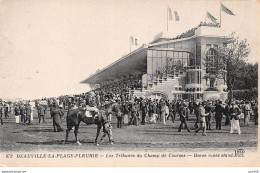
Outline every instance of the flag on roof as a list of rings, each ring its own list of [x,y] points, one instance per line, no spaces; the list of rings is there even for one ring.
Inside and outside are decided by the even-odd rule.
[[[234,15],[235,14],[221,3],[221,10],[226,13],[230,15]]]
[[[179,21],[179,16],[177,12],[178,11],[174,11],[175,17],[175,21]]]
[[[172,11],[168,6],[168,10],[169,20],[172,20]]]
[[[213,23],[217,23],[217,19],[212,15],[208,12],[207,13],[207,18],[211,20]]]
[[[133,37],[132,35],[131,38],[131,45],[139,46],[138,45],[138,39]]]

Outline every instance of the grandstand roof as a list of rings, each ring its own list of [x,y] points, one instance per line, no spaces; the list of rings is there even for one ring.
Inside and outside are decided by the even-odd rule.
[[[89,77],[81,82],[82,83],[95,84],[101,83],[103,81],[113,80],[114,79],[123,77],[129,75],[136,75],[145,73],[147,69],[147,46],[143,45],[143,46],[132,52],[124,56],[115,62]]]

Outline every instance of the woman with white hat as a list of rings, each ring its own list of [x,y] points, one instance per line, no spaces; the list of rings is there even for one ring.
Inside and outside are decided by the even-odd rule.
[[[231,124],[231,128],[230,133],[233,133],[235,129],[236,131],[237,129],[238,134],[240,135],[241,133],[239,121],[239,116],[241,112],[241,111],[235,103],[236,102],[232,102],[231,105],[231,107],[229,111],[230,115]]]

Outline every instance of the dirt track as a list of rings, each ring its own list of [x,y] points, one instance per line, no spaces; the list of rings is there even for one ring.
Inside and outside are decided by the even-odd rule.
[[[38,119],[35,113],[32,125],[15,124],[14,115],[10,115],[10,118],[4,120],[4,125],[0,127],[0,151],[33,151],[38,150],[58,151],[65,150],[69,151],[84,150],[104,150],[111,151],[115,150],[134,151],[138,150],[151,151],[181,151],[185,148],[185,151],[192,150],[202,150],[203,148],[207,148],[207,150],[225,150],[235,148],[243,148],[256,149],[257,145],[257,130],[258,126],[253,125],[253,122],[248,126],[241,125],[242,134],[229,134],[230,126],[223,126],[222,131],[212,130],[207,131],[207,136],[202,136],[201,131],[198,135],[194,135],[194,129],[193,127],[195,120],[193,116],[189,122],[189,126],[193,131],[190,133],[183,129],[182,132],[178,132],[178,127],[180,123],[178,120],[173,123],[169,120],[165,126],[161,123],[141,125],[137,126],[125,126],[121,129],[117,129],[115,123],[116,121],[114,117],[112,121],[113,129],[113,137],[115,141],[113,146],[108,143],[108,139],[106,137],[103,143],[99,146],[94,145],[94,141],[96,133],[96,125],[87,126],[84,122],[80,126],[79,133],[78,135],[82,146],[76,145],[73,131],[69,134],[69,141],[64,145],[62,144],[65,137],[65,132],[53,132],[52,121],[48,113],[46,120],[46,124],[38,124]],[[65,129],[66,123],[64,119],[61,126]],[[211,127],[215,128],[215,122]]]

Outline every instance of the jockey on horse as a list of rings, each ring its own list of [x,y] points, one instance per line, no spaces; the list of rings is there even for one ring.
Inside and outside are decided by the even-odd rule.
[[[104,110],[98,110],[95,106],[95,96],[93,92],[90,92],[89,96],[87,98],[87,104],[86,108],[82,107],[70,110],[67,115],[66,121],[67,125],[66,136],[64,143],[68,140],[68,135],[70,130],[74,130],[74,132],[77,144],[81,145],[81,144],[78,139],[77,135],[79,127],[80,122],[84,122],[88,125],[92,124],[96,124],[97,126],[97,132],[95,142],[98,146],[98,139],[101,128],[103,127],[103,131],[104,133],[102,137],[101,136],[101,141],[103,140],[106,135],[108,135],[109,140],[111,144],[113,144],[112,131],[112,127],[108,121],[107,120],[106,115],[106,111]],[[87,116],[88,113],[85,112],[89,111],[93,114]]]
[[[91,91],[88,96],[87,98],[86,105],[86,114],[88,110],[89,111],[91,115],[92,115],[94,119],[96,119],[98,115],[97,116],[98,112],[98,108],[95,106],[97,105],[96,102],[95,93],[92,91]]]

